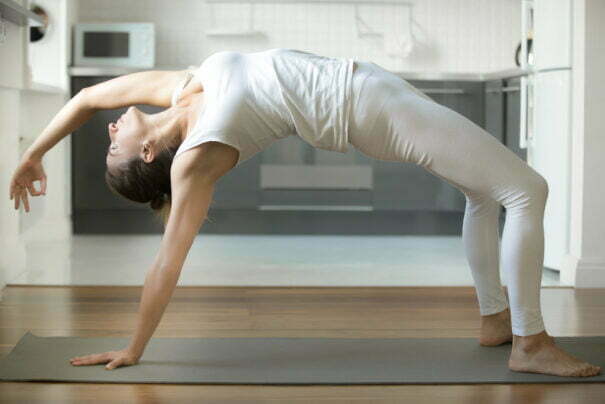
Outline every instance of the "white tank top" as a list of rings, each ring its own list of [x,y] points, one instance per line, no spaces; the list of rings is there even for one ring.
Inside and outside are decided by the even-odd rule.
[[[217,141],[230,145],[240,152],[237,166],[277,140],[295,134],[313,146],[324,149],[346,153],[348,144],[348,121],[351,108],[351,88],[354,60],[346,58],[331,58],[293,49],[275,48],[264,51],[249,53],[222,51],[214,53],[207,57],[197,69],[190,69],[190,74],[173,90],[172,105],[176,103],[181,91],[193,76],[203,84],[207,103],[205,109],[201,111],[196,123],[176,152],[175,157],[187,150],[208,141]]]

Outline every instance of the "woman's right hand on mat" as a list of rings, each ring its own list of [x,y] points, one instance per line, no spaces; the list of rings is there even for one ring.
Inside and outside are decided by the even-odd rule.
[[[41,159],[37,158],[28,158],[24,156],[15,171],[11,180],[9,189],[10,199],[14,201],[14,208],[18,211],[20,202],[22,199],[26,212],[29,212],[28,189],[32,197],[33,196],[46,195],[46,175],[43,168]],[[36,190],[34,186],[34,181],[40,181],[40,190]]]
[[[70,363],[75,366],[84,365],[93,365],[107,363],[106,369],[110,370],[122,366],[136,365],[139,360],[139,356],[135,355],[126,349],[116,351],[112,351],[76,357],[70,359]]]

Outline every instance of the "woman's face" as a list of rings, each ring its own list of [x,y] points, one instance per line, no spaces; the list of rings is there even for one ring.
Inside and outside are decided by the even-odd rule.
[[[143,112],[139,110],[132,105],[116,122],[110,122],[108,125],[108,132],[111,142],[107,153],[106,162],[108,167],[120,163],[140,154],[142,149],[143,140],[148,129],[142,116]]]

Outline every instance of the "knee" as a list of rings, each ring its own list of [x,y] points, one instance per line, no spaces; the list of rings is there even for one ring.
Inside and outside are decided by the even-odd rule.
[[[528,181],[525,181],[523,185],[519,189],[512,202],[509,202],[504,206],[508,208],[512,207],[533,208],[544,209],[547,199],[549,191],[549,187],[545,178],[538,173],[535,173],[530,176]]]
[[[532,181],[530,187],[530,191],[528,192],[533,199],[541,203],[545,203],[548,197],[549,189],[548,183],[544,177],[540,174],[536,174],[536,175],[532,177]]]
[[[476,194],[468,192],[465,192],[466,203],[465,214],[466,216],[470,216],[479,217],[491,214],[499,214],[501,204],[497,201],[490,197],[486,195]]]

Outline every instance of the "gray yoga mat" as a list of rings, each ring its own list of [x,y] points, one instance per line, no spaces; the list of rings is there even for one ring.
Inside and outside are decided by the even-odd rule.
[[[28,332],[18,342],[12,351],[0,360],[0,381],[48,381],[81,382],[208,384],[289,384],[298,385],[321,384],[341,385],[360,384],[436,384],[605,382],[604,374],[585,378],[560,377],[509,371],[507,365],[511,344],[494,347],[481,347],[475,338],[402,338],[398,339],[330,338],[152,338],[138,365],[106,370],[103,365],[73,366],[68,362],[71,357],[120,349],[127,345],[129,338],[115,337],[39,337]],[[600,366],[605,366],[605,336],[593,337],[556,337],[556,342],[569,352]]]

